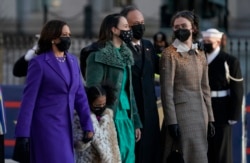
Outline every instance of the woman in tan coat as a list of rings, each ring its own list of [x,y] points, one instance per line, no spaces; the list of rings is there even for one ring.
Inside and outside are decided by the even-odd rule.
[[[212,124],[214,120],[211,104],[210,91],[208,80],[208,67],[205,55],[203,51],[199,50],[198,45],[193,42],[197,39],[199,31],[198,17],[193,12],[187,11],[181,11],[172,17],[172,27],[175,39],[173,43],[162,52],[160,71],[161,95],[164,114],[164,120],[162,132],[163,139],[162,162],[166,163],[173,143],[179,147],[182,152],[185,163],[208,163],[207,156],[207,135],[214,136],[214,128]]]

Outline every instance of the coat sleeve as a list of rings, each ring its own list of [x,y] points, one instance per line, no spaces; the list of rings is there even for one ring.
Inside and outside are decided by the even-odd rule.
[[[84,130],[82,131],[94,131],[90,114],[90,110],[87,96],[85,90],[83,86],[83,83],[80,77],[81,76],[80,71],[80,67],[78,67],[79,73],[79,84],[78,89],[76,93],[75,102],[75,108],[79,116],[82,129]]]
[[[238,81],[230,80],[230,86],[229,84],[230,90],[230,102],[231,102],[230,106],[230,111],[229,120],[239,120],[241,115],[242,108],[243,92],[243,81]],[[237,58],[233,57],[231,57],[231,59],[229,62],[230,77],[231,75],[233,78],[240,79],[242,78],[241,67],[240,69],[240,64]]]
[[[18,59],[14,64],[13,69],[13,75],[17,77],[23,77],[27,75],[28,65],[28,61],[27,61],[24,59],[25,55],[24,55]]]
[[[29,63],[27,76],[25,88],[24,88],[22,101],[17,121],[15,133],[16,137],[30,137],[30,132],[31,124],[33,113],[35,107],[37,96],[40,88],[41,80],[42,82],[43,71],[39,62],[34,59],[32,59]]]
[[[87,63],[86,70],[86,85],[87,87],[97,85],[101,83],[104,77],[104,65],[103,65],[100,63],[94,61],[95,55],[95,53],[91,53],[87,59],[86,65]]]
[[[131,88],[132,90],[132,94],[131,92],[132,97],[131,100],[132,98],[131,104],[132,102],[133,112],[133,119],[134,127],[135,129],[142,128],[143,128],[143,127],[138,111],[138,106],[137,108],[134,92],[133,87]],[[132,81],[131,84],[132,86]]]
[[[214,118],[213,113],[211,100],[210,89],[208,75],[208,64],[207,64],[205,55],[203,55],[203,71],[202,75],[201,86],[203,94],[203,98],[206,105],[208,116],[208,121],[210,122],[214,122]]]
[[[164,50],[160,60],[160,74],[161,92],[161,96],[163,111],[164,115],[164,119],[166,123],[166,125],[174,124],[178,124],[177,120],[175,107],[174,100],[174,82],[176,65],[175,60],[173,56],[170,51],[166,49],[167,50]]]

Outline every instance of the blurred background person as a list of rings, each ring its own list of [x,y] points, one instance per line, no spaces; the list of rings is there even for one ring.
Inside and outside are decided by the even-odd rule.
[[[225,52],[227,52],[227,35],[224,33],[223,32],[221,39],[221,50]]]
[[[165,35],[163,32],[156,32],[158,33],[154,34],[153,39],[153,43],[156,53],[159,55],[162,53],[163,49],[167,47],[168,46],[169,46],[167,39],[166,33]]]
[[[153,43],[155,51],[159,57],[160,57],[163,50],[168,46],[169,46],[168,42],[167,41],[167,36],[162,32],[157,32],[153,37]],[[155,73],[155,82],[156,86],[159,86],[160,82],[160,80],[159,82],[160,78],[159,74]]]

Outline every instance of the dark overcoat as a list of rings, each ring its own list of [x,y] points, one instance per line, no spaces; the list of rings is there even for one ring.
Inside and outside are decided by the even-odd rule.
[[[157,99],[155,91],[155,87],[154,74],[159,72],[159,58],[155,52],[152,44],[150,41],[142,39],[141,42],[141,54],[138,53],[133,45],[131,44],[128,45],[133,53],[134,60],[134,64],[132,67],[132,73],[133,87],[135,95],[136,102],[138,109],[139,114],[143,125],[142,134],[141,140],[136,143],[136,163],[152,163],[156,162],[156,160],[160,136],[159,117],[157,107],[157,102],[156,104]]]

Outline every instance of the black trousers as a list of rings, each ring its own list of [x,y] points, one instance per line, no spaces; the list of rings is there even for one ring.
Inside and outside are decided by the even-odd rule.
[[[0,163],[4,163],[5,158],[4,145],[4,135],[0,135]]]
[[[232,152],[232,126],[230,125],[216,125],[215,123],[215,130],[216,128],[215,135],[215,136],[211,138],[208,138],[208,162],[211,163],[233,163]]]

